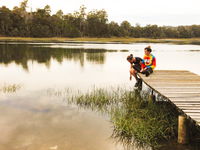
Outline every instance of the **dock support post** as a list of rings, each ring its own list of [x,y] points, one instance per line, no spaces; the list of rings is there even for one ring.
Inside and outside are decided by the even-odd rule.
[[[186,116],[182,115],[179,115],[178,118],[178,143],[181,144],[188,144],[189,140],[188,127],[188,118],[187,120]]]
[[[155,103],[156,99],[156,98],[153,92],[153,89],[151,89],[151,93],[149,97],[149,102],[151,103]]]
[[[140,90],[142,90],[142,86],[143,82],[141,78],[139,80],[138,90],[142,91]]]

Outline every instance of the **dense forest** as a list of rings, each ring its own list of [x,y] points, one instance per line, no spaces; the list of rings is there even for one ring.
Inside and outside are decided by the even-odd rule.
[[[56,14],[51,14],[51,9],[49,5],[46,6],[42,9],[38,9],[34,12],[27,12],[27,6],[28,0],[24,0],[24,1],[20,3],[20,6],[16,6],[11,10],[5,6],[0,7],[0,36],[25,37],[123,37],[146,38],[193,38],[200,37],[200,25],[182,26],[173,27],[171,26],[167,26],[147,25],[143,27],[138,24],[132,26],[128,21],[124,21],[120,24],[113,21],[109,22],[107,12],[104,10],[94,10],[86,13],[86,7],[81,6],[79,10],[73,13],[65,14],[60,10],[55,13]]]

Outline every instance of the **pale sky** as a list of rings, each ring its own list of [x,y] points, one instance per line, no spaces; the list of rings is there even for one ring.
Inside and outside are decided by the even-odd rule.
[[[120,23],[125,20],[129,21],[133,26],[137,23],[143,26],[149,24],[156,24],[160,26],[165,25],[170,25],[174,26],[181,25],[189,25],[196,24],[200,25],[200,9],[199,11],[200,4],[200,0],[29,0],[28,5],[33,11],[37,8],[44,8],[45,5],[50,5],[53,14],[60,9],[65,13],[63,14],[72,13],[78,10],[81,5],[85,5],[87,9],[87,12],[96,9],[100,10],[101,9],[105,9],[108,14],[109,21],[114,21]],[[0,0],[0,6],[4,5],[11,9],[15,6],[19,6],[19,5],[22,0]]]

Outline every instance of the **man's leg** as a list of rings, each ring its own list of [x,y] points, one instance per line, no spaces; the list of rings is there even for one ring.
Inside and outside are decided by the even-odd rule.
[[[140,80],[137,75],[137,71],[133,69],[131,69],[130,72],[133,77],[134,75],[135,81],[136,79],[135,87],[139,87],[138,86],[140,82]]]
[[[132,68],[131,70],[130,68],[130,73],[133,77],[134,75],[134,77],[136,80],[137,81],[138,81],[137,72],[137,71]]]
[[[153,74],[153,72],[152,68],[147,68],[146,71],[145,75],[146,73],[146,77],[148,77],[152,72]]]

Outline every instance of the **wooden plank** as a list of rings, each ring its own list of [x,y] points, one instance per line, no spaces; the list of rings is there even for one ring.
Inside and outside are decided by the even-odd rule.
[[[196,74],[186,71],[187,72],[182,72],[178,71],[174,72],[169,71],[163,72],[154,71],[151,75],[147,77],[143,74],[139,73],[139,75],[145,77],[143,78],[147,78],[151,76],[165,75],[170,75],[168,76],[177,75],[186,75],[184,76],[191,75],[196,75]]]
[[[200,95],[200,93],[167,93],[163,92],[162,94],[169,98],[173,98],[174,96],[174,98],[178,97],[182,98],[181,97],[183,98],[186,97],[184,98],[189,97],[199,97]]]
[[[197,78],[197,80],[200,76],[193,74],[182,74],[184,75],[177,74],[151,74],[150,76],[146,77],[145,75],[139,74],[138,73],[139,76],[145,80],[145,79],[149,79],[160,78],[160,79],[164,78],[168,79],[166,78],[184,78],[184,77],[189,79],[190,78]]]
[[[193,116],[193,119],[200,119],[200,116],[196,115],[198,116]]]
[[[199,109],[197,110],[182,110],[186,113],[199,113],[200,115],[200,110]]]
[[[175,99],[171,100],[173,99],[170,99],[171,102],[176,103],[199,103],[200,101],[200,100],[196,99],[192,100],[192,99],[185,100]]]
[[[144,77],[140,77],[144,80],[148,80],[153,79],[151,80],[156,79],[173,79],[171,80],[176,79],[185,79],[185,78],[189,80],[194,78],[195,79],[199,79],[200,77],[199,76],[195,76],[191,77],[191,75],[185,76],[174,76],[174,75],[166,77],[164,75],[164,77],[160,75],[155,76],[151,75],[153,76]]]
[[[196,123],[198,126],[200,123],[199,118],[192,118]]]
[[[168,88],[174,88],[178,87],[182,88],[186,87],[184,88],[200,88],[200,84],[193,84],[195,83],[191,84],[186,83],[188,84],[182,84],[168,83],[152,83],[147,85],[151,85],[151,87],[158,88],[156,87],[161,88],[165,87]]]
[[[185,110],[200,110],[200,106],[178,106],[180,109]]]
[[[163,73],[168,72],[188,72],[192,73],[190,71],[184,70],[154,70],[154,72],[160,72],[158,73],[165,72]]]
[[[186,109],[190,110],[189,109],[193,110],[198,109],[200,110],[200,106],[179,106],[175,105],[178,107],[182,110],[188,110]]]
[[[159,76],[155,76],[144,78],[144,80],[156,80],[154,79],[159,80],[165,79],[168,80],[182,79],[185,80],[183,79],[188,80],[195,80],[193,79],[199,80],[200,78],[200,77],[195,75],[181,76],[175,76],[177,75],[169,76],[165,76],[157,75]]]
[[[176,105],[185,104],[192,104],[190,105],[195,104],[193,105],[198,104],[200,103],[200,99],[199,101],[188,101],[190,102],[186,101],[170,101],[172,102]]]
[[[170,77],[200,77],[198,75],[190,73],[182,74],[176,74],[178,73],[173,74],[169,74],[165,73],[161,74],[157,73],[154,73],[149,76],[147,77],[146,76],[141,74],[141,75],[144,79],[147,78],[161,77],[167,77],[165,78]]]
[[[200,87],[199,89],[195,89],[194,87],[194,89],[190,88],[188,89],[178,88],[172,89],[168,89],[162,88],[164,89],[154,88],[161,93],[167,92],[168,93],[200,93]]]
[[[169,100],[173,103],[181,110],[187,115],[194,120],[200,125],[200,76],[191,72],[183,70],[155,70],[154,73],[147,77],[145,75],[139,74],[140,78],[142,78],[143,82],[145,83],[151,88]]]
[[[186,98],[180,97],[171,97],[171,100],[182,100],[186,101],[191,100],[200,100],[200,97],[198,96],[196,97],[184,97]]]
[[[200,116],[194,116],[196,117],[193,117],[191,118],[197,121],[200,122]]]
[[[195,104],[197,105],[175,105],[181,108],[185,108],[183,109],[187,108],[196,109],[200,109],[200,104]]]
[[[181,86],[179,85],[184,86],[189,86],[187,87],[194,86],[198,86],[199,87],[200,86],[200,82],[166,82],[168,81],[162,82],[157,81],[151,82],[153,81],[148,81],[148,82],[144,80],[144,82],[145,82],[149,85],[157,85],[158,87],[158,85],[173,86],[173,85],[176,86]]]
[[[188,102],[182,103],[176,102],[178,103],[174,102],[178,105],[193,105],[191,106],[196,105],[200,105],[200,102],[192,103],[190,101],[186,101]]]
[[[161,82],[165,81],[169,81],[173,82],[178,81],[200,81],[200,80],[199,76],[198,78],[196,77],[190,78],[184,77],[186,78],[177,78],[179,77],[175,78],[175,77],[168,78],[154,77],[156,78],[151,78],[143,79],[148,82],[149,81],[154,82],[159,81],[163,81]]]
[[[161,72],[163,71],[157,71],[159,70],[156,71],[155,69],[152,75],[162,74],[166,74],[164,75],[169,74],[181,74],[179,75],[188,74],[195,74],[187,71],[165,71]],[[143,73],[142,75],[144,76]]]
[[[161,91],[159,90],[160,93],[167,94],[186,94],[184,95],[189,94],[200,94],[200,91],[186,91],[188,90],[183,91],[179,90],[180,91],[173,91],[165,90]]]
[[[153,87],[156,89],[160,91],[162,90],[165,91],[163,90],[174,91],[174,90],[181,91],[200,91],[200,87],[192,87],[194,88],[188,87]]]
[[[200,116],[200,113],[195,113],[189,112],[185,114],[191,117],[195,117]]]
[[[145,78],[147,78],[155,76],[197,76],[199,75],[189,72],[153,72],[150,76],[146,77],[144,74],[138,73]]]
[[[196,75],[194,73],[187,71],[162,71],[154,70],[154,72],[150,75],[159,75],[157,74],[162,75],[169,75],[167,74],[172,75]],[[143,76],[146,76],[142,74],[140,74]]]
[[[167,72],[174,73],[172,72],[177,73],[175,72],[182,73],[192,73],[192,72],[185,70],[154,70],[154,73],[166,73]],[[193,74],[194,74],[194,73],[193,72]]]
[[[168,79],[175,78],[189,78],[187,79],[194,78],[198,78],[196,79],[200,78],[199,76],[191,74],[185,75],[176,75],[178,74],[170,75],[162,75],[156,74],[158,75],[152,75],[151,77],[151,75],[147,77],[143,77],[143,79],[148,79],[161,78],[162,79],[163,78],[167,78],[165,79],[170,78]]]
[[[157,87],[159,86],[154,86],[152,85],[153,88],[157,90],[163,90],[161,89],[165,90],[169,89],[170,90],[183,89],[184,90],[188,89],[190,92],[192,89],[196,89],[198,92],[200,89],[200,85],[195,87],[195,86],[188,87],[184,86],[179,85],[181,86],[174,85],[173,87],[173,85],[169,87],[168,85],[162,85],[162,88],[161,86]]]
[[[200,99],[199,101],[195,100],[197,101],[193,100],[185,101],[178,100],[180,101],[174,101],[172,100],[170,101],[177,105],[191,105],[189,104],[193,105],[197,104],[196,105],[200,104]]]
[[[170,97],[170,100],[177,101],[187,101],[196,100],[200,100],[200,97],[198,96],[196,97]]]
[[[144,79],[145,82],[152,83],[176,83],[174,84],[179,83],[183,83],[181,84],[188,83],[195,83],[200,84],[200,79],[193,79],[195,80],[191,79],[190,80],[188,79],[189,80],[179,79],[167,79],[169,80],[165,79],[158,79],[160,80],[156,79]]]
[[[181,107],[188,107],[186,106],[191,107],[199,107],[200,109],[200,103],[182,103],[184,104],[180,103],[177,103],[176,106]]]

